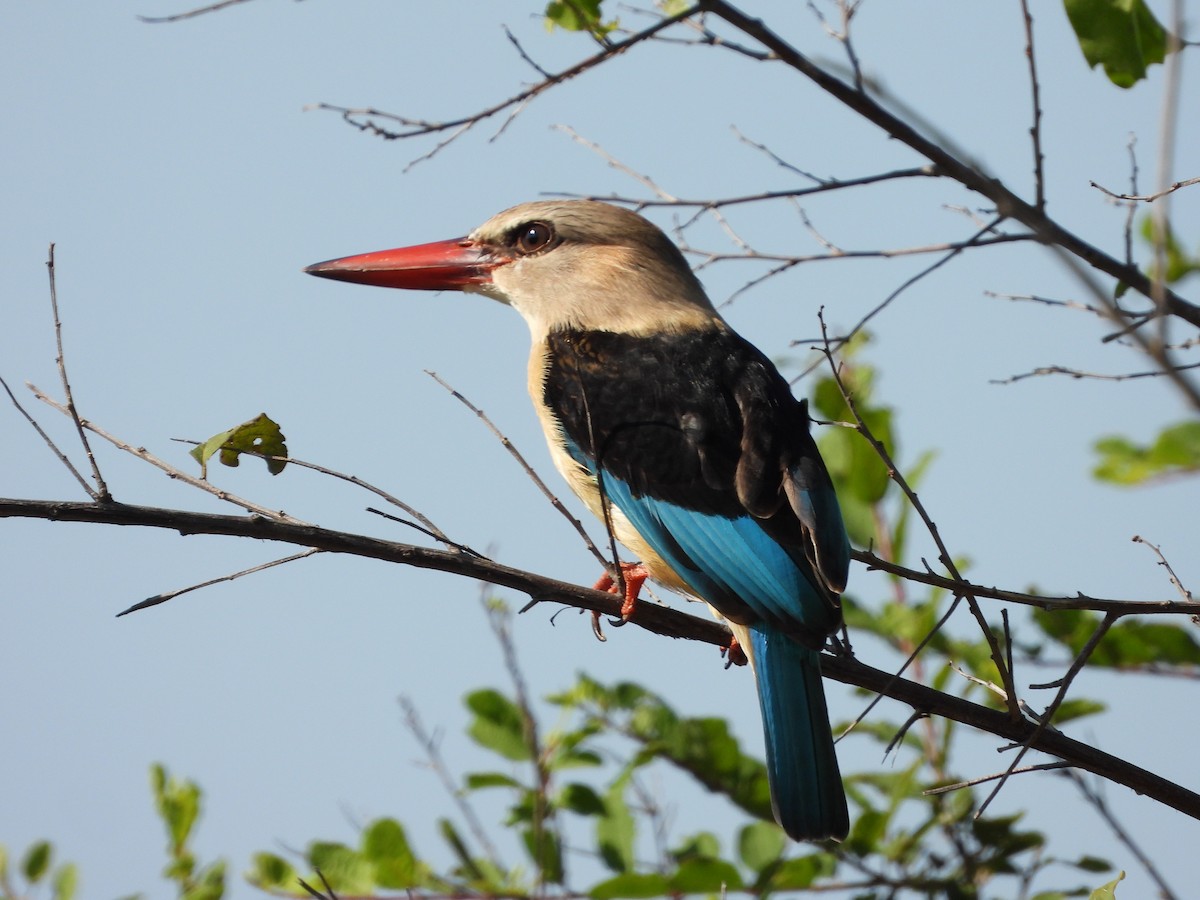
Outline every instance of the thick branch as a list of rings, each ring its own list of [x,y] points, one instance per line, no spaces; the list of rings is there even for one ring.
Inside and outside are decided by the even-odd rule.
[[[0,518],[40,518],[49,520],[164,528],[184,534],[213,534],[270,540],[453,573],[516,590],[538,601],[549,601],[617,616],[622,602],[615,596],[526,572],[465,553],[420,547],[257,516],[228,516],[113,503],[100,504],[0,498]],[[822,658],[823,672],[833,679],[893,698],[923,713],[949,718],[1022,744],[1034,737],[1029,746],[1145,795],[1194,818],[1200,819],[1200,795],[1139,767],[1050,729],[1037,733],[1035,723],[927,687],[860,663],[853,658],[827,655]],[[643,602],[631,621],[655,633],[727,647],[730,634],[720,623]]]

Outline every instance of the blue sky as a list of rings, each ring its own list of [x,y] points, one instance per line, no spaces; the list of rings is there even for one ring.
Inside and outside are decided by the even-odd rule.
[[[424,512],[455,538],[490,551],[503,562],[590,584],[596,564],[489,434],[424,373],[433,369],[485,410],[551,481],[553,473],[525,393],[526,328],[511,311],[477,298],[368,290],[309,279],[299,269],[317,259],[462,235],[499,209],[549,193],[646,195],[639,183],[553,126],[566,125],[676,196],[700,197],[794,187],[798,179],[739,140],[732,127],[810,173],[848,178],[921,162],[784,70],[696,47],[647,46],[532,103],[501,135],[487,122],[430,160],[407,169],[431,144],[381,142],[309,104],[369,105],[419,118],[453,118],[510,95],[537,76],[503,36],[506,23],[543,68],[557,71],[593,50],[584,37],[546,33],[533,4],[423,4],[413,13],[381,0],[255,2],[176,25],[144,25],[135,15],[179,12],[185,3],[129,3],[9,4],[0,29],[0,86],[7,122],[0,192],[0,375],[58,392],[44,261],[56,242],[59,298],[75,395],[84,415],[126,440],[187,468],[185,445],[264,411],[282,423],[294,455],[377,482]],[[314,558],[118,620],[112,615],[140,599],[284,555],[256,542],[9,520],[0,525],[5,739],[0,742],[0,840],[14,850],[45,836],[82,868],[83,896],[163,895],[160,826],[152,815],[146,771],[157,760],[207,790],[197,849],[243,870],[252,851],[300,845],[315,836],[354,841],[354,823],[387,814],[406,820],[423,852],[437,852],[429,810],[451,807],[402,724],[396,696],[411,696],[459,772],[480,763],[461,734],[465,690],[506,683],[499,653],[477,606],[480,586],[445,576],[352,559]],[[1077,297],[1075,285],[1051,255],[1023,245],[968,255],[914,286],[872,324],[880,396],[899,410],[902,462],[938,450],[921,494],[951,548],[981,583],[1137,599],[1171,598],[1172,590],[1135,533],[1161,545],[1186,583],[1197,585],[1194,481],[1121,492],[1090,480],[1091,443],[1114,430],[1144,439],[1186,411],[1155,379],[1116,384],[1035,378],[1005,387],[990,382],[1049,363],[1114,373],[1144,368],[1133,354],[1099,343],[1107,329],[1081,314],[991,299],[985,292]],[[870,72],[994,173],[1028,195],[1031,165],[1022,27],[1016,4],[866,4],[857,25],[857,49]],[[1057,4],[1037,15],[1051,212],[1086,238],[1119,255],[1123,215],[1087,183],[1127,186],[1129,134],[1136,134],[1144,189],[1152,184],[1161,75],[1125,93],[1085,66]],[[642,679],[691,714],[727,714],[750,748],[762,740],[748,672],[725,672],[709,648],[670,645],[628,628],[597,644],[584,620],[539,609],[516,622],[516,640],[536,694],[564,687],[577,671]],[[727,318],[775,359],[801,361],[790,340],[814,336],[818,306],[835,325],[850,326],[932,258],[811,263],[739,297]],[[803,208],[820,235],[845,249],[915,246],[966,237],[974,227],[956,206],[980,203],[949,184],[883,186],[814,199]],[[1188,683],[1086,674],[1079,691],[1109,700],[1114,712],[1083,727],[1081,736],[1184,784],[1194,784],[1192,700]],[[413,541],[365,512],[369,497],[299,469],[274,479],[247,463],[212,475],[224,487],[313,522]],[[999,809],[1031,808],[1029,825],[1053,832],[1056,853],[1109,855],[1130,871],[1129,896],[1146,896],[1148,882],[1065,785],[1049,777],[1011,785]],[[0,413],[0,495],[82,500],[79,489],[12,409]],[[232,511],[105,446],[99,459],[114,495],[124,502]],[[1199,835],[1195,824],[1115,787],[1108,794],[1121,819],[1150,848],[1188,847]],[[738,232],[764,251],[821,251],[793,208],[729,214]],[[752,9],[819,59],[841,57],[802,4],[759,3]],[[705,267],[701,277],[718,303],[762,269],[738,262]],[[1196,176],[1200,121],[1184,115],[1175,177]],[[729,813],[718,800],[685,791],[675,801],[680,823]],[[1200,235],[1195,188],[1173,199],[1180,234]],[[844,770],[877,766],[876,747],[861,741],[842,750]],[[689,233],[695,246],[731,250],[718,227],[706,222]],[[830,684],[835,717],[853,717],[864,701]],[[65,423],[23,395],[65,448],[74,446]],[[995,741],[979,738],[975,775],[996,770]],[[1164,869],[1185,887],[1192,866],[1162,850]],[[850,589],[866,602],[884,592],[859,569]],[[1185,107],[1198,96],[1194,69],[1185,73]],[[233,878],[232,897],[255,893]]]

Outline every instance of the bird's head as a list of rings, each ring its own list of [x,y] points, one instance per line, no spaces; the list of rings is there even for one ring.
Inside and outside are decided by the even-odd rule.
[[[420,290],[456,290],[481,293],[514,307],[526,320],[535,336],[562,329],[599,330],[643,334],[721,327],[721,321],[680,251],[661,230],[636,213],[603,202],[575,200],[531,202],[501,212],[463,238],[369,253],[314,264],[304,270],[316,276],[364,284]]]

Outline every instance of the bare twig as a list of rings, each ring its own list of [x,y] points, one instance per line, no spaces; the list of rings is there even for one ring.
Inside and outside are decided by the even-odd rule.
[[[1003,778],[1007,775],[1014,775],[1035,772],[1066,770],[1071,768],[1070,764],[1065,762],[1035,764],[1022,767],[1006,772],[1001,772],[927,789],[922,792],[924,796],[932,796],[951,792],[983,784]]]
[[[56,245],[50,243],[47,264],[49,283],[49,291],[57,349],[56,362],[64,392],[65,402],[65,411],[74,423],[76,431],[92,470],[92,475],[97,487],[93,490],[85,484],[85,488],[93,499],[99,502],[107,502],[112,499],[88,441],[75,404],[66,370],[62,336],[62,326],[59,314],[57,299],[54,250]]]
[[[40,425],[25,409],[20,403],[4,379],[0,376],[0,384],[8,395],[13,405],[28,423],[45,442],[55,455],[75,478],[87,494],[96,500],[96,494],[84,477],[65,454],[58,447]]]
[[[1073,596],[1055,596],[1030,594],[981,585],[964,579],[955,579],[928,571],[915,570],[884,559],[869,551],[852,550],[852,558],[862,563],[870,570],[884,571],[905,579],[943,589],[955,594],[968,593],[975,597],[999,600],[1049,610],[1088,610],[1119,615],[1200,615],[1200,601],[1144,601],[1097,598],[1078,593]]]
[[[982,293],[989,298],[1003,299],[1018,302],[1031,302],[1048,306],[1085,311],[1100,316],[1106,316],[1105,311],[1093,305],[1071,300],[1062,300],[1035,295],[1009,294],[986,290]]]
[[[1109,613],[1102,620],[1077,655],[1071,666],[1061,680],[1056,694],[1051,703],[1040,717],[1034,730],[1022,744],[1007,770],[975,812],[975,818],[979,819],[1007,781],[1008,777],[1014,772],[1041,732],[1049,727],[1054,715],[1066,697],[1071,684],[1106,633],[1119,620],[1117,615]]]
[[[630,205],[637,210],[666,207],[683,208],[713,209],[779,200],[789,200],[812,195],[899,180],[940,177],[932,166],[923,166],[899,169],[857,177],[837,179],[820,179],[802,172],[818,184],[807,187],[706,199],[673,198],[665,199],[661,196],[657,199],[639,198],[613,194],[604,196],[561,193],[556,196],[580,197]],[[639,180],[645,177],[639,173],[633,176]]]
[[[157,24],[175,22],[188,19],[216,11],[248,1],[249,0],[220,0],[211,4],[180,13],[167,16],[155,17],[139,15],[136,17],[144,23]]]
[[[1145,195],[1133,193],[1116,193],[1094,181],[1089,181],[1090,186],[1100,191],[1111,198],[1124,201],[1151,203],[1182,188],[1200,184],[1200,176],[1174,182],[1164,189]]]
[[[1044,158],[1041,145],[1041,127],[1042,111],[1040,101],[1040,89],[1034,47],[1033,19],[1029,9],[1028,0],[1021,0],[1021,9],[1026,38],[1025,53],[1028,61],[1032,106],[1032,123],[1030,131],[1034,161],[1035,189],[1036,193],[1035,206],[1039,213],[1045,214],[1045,201]]]
[[[221,583],[235,580],[241,577],[308,557],[322,551],[315,549],[310,549],[305,551],[265,563],[177,590],[156,595],[133,605],[115,615],[119,617],[164,603],[186,593]]]
[[[665,29],[697,13],[701,7],[696,5],[659,21],[622,41],[607,45],[598,53],[558,73],[551,75],[534,85],[506,99],[467,116],[441,121],[422,120],[385,112],[374,108],[353,108],[324,103],[311,104],[308,108],[340,113],[345,121],[357,128],[388,140],[400,140],[437,134],[449,134],[432,150],[413,162],[427,159],[477,125],[501,113],[510,113],[509,120],[535,98],[550,89],[589,71],[656,35]],[[400,128],[392,131],[375,123],[378,119],[394,121]]]
[[[1038,367],[1027,372],[1013,375],[1006,378],[989,380],[990,384],[1009,385],[1033,377],[1052,375],[1063,375],[1078,380],[1103,380],[1116,382],[1146,378],[1164,377],[1169,373],[1159,370],[1153,370],[1116,374],[1107,374],[1084,371],[1056,365]],[[1176,366],[1177,371],[1200,369],[1200,362]]]
[[[1158,545],[1154,544],[1136,534],[1132,539],[1133,542],[1145,545],[1158,557],[1158,564],[1165,568],[1169,577],[1170,583],[1174,585],[1182,597],[1187,601],[1193,601],[1192,592],[1183,585]]]
[[[484,826],[464,793],[455,782],[441,754],[438,740],[425,729],[415,705],[409,696],[400,696],[399,701],[405,720],[405,724],[421,746],[430,766],[438,777],[446,791],[458,807],[472,834],[479,843],[498,872],[508,871],[508,866],[503,863]]]
[[[496,427],[487,414],[450,385],[435,372],[426,370],[427,374],[478,417],[514,458],[538,489],[551,504],[572,526],[580,536],[589,552],[597,559],[603,568],[610,569],[612,565],[596,547],[580,521],[569,512],[561,501],[549,488],[508,437]]]

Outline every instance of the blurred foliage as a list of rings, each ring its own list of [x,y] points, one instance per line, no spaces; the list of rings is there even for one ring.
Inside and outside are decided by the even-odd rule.
[[[1099,480],[1123,486],[1134,486],[1166,477],[1192,474],[1200,470],[1200,421],[1192,420],[1165,427],[1150,444],[1141,444],[1121,435],[1110,435],[1100,439],[1093,446],[1099,458],[1092,473]],[[1172,285],[1200,271],[1200,255],[1192,255],[1179,242],[1169,224],[1165,228],[1158,225],[1153,216],[1145,216],[1140,229],[1142,240],[1155,251],[1155,257],[1146,271],[1151,278]],[[1126,292],[1127,285],[1121,284],[1116,291],[1118,298]]]
[[[72,862],[54,866],[54,849],[48,841],[41,840],[34,843],[21,855],[15,871],[11,871],[8,851],[4,844],[0,844],[0,900],[18,900],[22,898],[35,896],[36,892],[44,890],[49,892],[37,894],[55,900],[70,900],[77,896],[78,880],[78,870]]]
[[[1095,448],[1100,457],[1092,473],[1097,479],[1124,486],[1139,485],[1162,477],[1192,474],[1200,470],[1200,421],[1187,421],[1165,428],[1150,445],[1140,445],[1124,437],[1115,435],[1105,437],[1096,441]]]
[[[176,884],[180,900],[219,900],[224,895],[225,879],[225,863],[220,861],[204,866],[200,865],[190,845],[194,827],[200,815],[202,791],[195,783],[170,776],[164,766],[157,764],[151,768],[151,784],[156,810],[166,829],[168,838],[167,850],[169,861],[163,872],[164,877]]]

